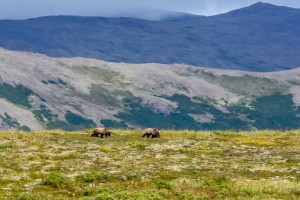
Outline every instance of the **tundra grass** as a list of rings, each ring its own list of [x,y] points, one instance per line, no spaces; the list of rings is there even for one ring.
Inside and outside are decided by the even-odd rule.
[[[214,131],[209,132],[181,131],[165,130],[161,131],[161,138],[142,138],[140,130],[114,130],[110,138],[90,137],[90,130],[79,132],[66,132],[58,130],[25,133],[13,131],[0,132],[0,199],[80,199],[84,200],[111,199],[292,199],[300,199],[300,130],[285,132],[279,132],[270,130],[253,132]]]

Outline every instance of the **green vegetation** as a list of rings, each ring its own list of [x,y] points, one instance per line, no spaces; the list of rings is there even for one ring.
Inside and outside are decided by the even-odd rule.
[[[150,109],[142,107],[138,99],[133,100],[128,102],[128,112],[120,113],[116,116],[124,121],[137,126],[145,127],[149,124],[155,127],[162,128],[167,127],[173,129],[203,129],[207,130],[218,129],[224,130],[229,129],[233,127],[239,129],[248,129],[247,123],[239,118],[238,115],[229,113],[223,113],[208,102],[203,99],[198,98],[198,101],[201,100],[201,102],[196,102],[192,101],[189,97],[182,95],[176,94],[171,97],[165,97],[170,100],[178,103],[178,108],[169,115],[167,116],[157,114],[151,111]],[[207,123],[199,123],[194,120],[189,114],[204,114],[209,113],[214,116],[213,122]]]
[[[193,102],[189,97],[177,94],[171,97],[164,97],[177,103],[178,107],[168,116],[156,114],[149,109],[140,105],[140,99],[127,99],[125,103],[127,107],[127,112],[122,112],[115,116],[125,122],[137,126],[146,127],[150,124],[155,127],[161,128],[182,129],[189,129],[193,130],[197,129],[208,130],[225,130],[233,128],[237,130],[250,130],[254,127],[261,129],[273,129],[286,130],[300,128],[299,118],[300,114],[300,109],[293,104],[292,95],[284,95],[278,92],[277,92],[269,96],[264,96],[259,98],[250,105],[251,108],[245,106],[229,105],[225,107],[230,113],[224,113],[215,107],[213,102],[209,102],[201,98],[195,98]],[[208,113],[214,117],[210,122],[202,123],[197,122],[190,114],[203,115]],[[114,124],[116,125],[111,127],[117,127],[122,124]]]
[[[119,122],[111,120],[101,120],[100,123],[103,124],[104,127],[111,128],[122,128],[120,129],[128,128],[128,127],[124,121]]]
[[[269,96],[267,95],[272,95],[275,91],[279,91],[282,92],[287,90],[287,86],[281,85],[276,81],[274,80],[249,75],[237,76],[232,76],[222,75],[218,76],[213,74],[209,72],[201,71],[201,77],[210,82],[219,85],[236,94],[241,95],[252,98],[264,95]]]
[[[300,178],[299,174],[300,156],[300,130],[295,130],[281,133],[281,132],[271,130],[252,132],[216,131],[212,132],[181,131],[161,130],[162,138],[142,138],[140,130],[111,130],[115,133],[109,138],[94,138],[90,137],[91,130],[79,132],[68,132],[55,130],[26,133],[10,131],[0,132],[0,199],[62,199],[159,199],[278,199],[295,200],[300,198]]]
[[[119,101],[117,100],[116,96],[117,95],[110,92],[106,89],[102,87],[100,86],[102,85],[97,85],[93,84],[91,87],[90,91],[90,95],[82,95],[84,98],[89,100],[90,101],[99,105],[104,105],[112,107],[119,107],[121,106]]]
[[[288,94],[289,95],[283,95],[279,93],[274,94],[269,96],[261,97],[251,104],[252,109],[245,107],[229,107],[229,111],[238,112],[247,115],[249,120],[254,120],[253,125],[259,129],[263,129],[272,128],[282,130],[299,128],[300,125],[299,120],[300,109],[293,104],[292,95]]]
[[[13,128],[18,128],[20,130],[27,132],[31,131],[31,129],[27,126],[23,125],[22,127],[20,124],[17,120],[13,118],[9,115],[6,112],[3,117],[1,114],[0,117],[3,121],[5,123],[10,127]]]
[[[132,100],[126,99],[126,103],[128,111],[127,112],[119,113],[116,117],[121,119],[130,124],[133,124],[137,126],[145,127],[149,124],[158,128],[168,127],[172,129],[185,128],[195,129],[200,126],[195,122],[193,118],[188,115],[189,112],[181,112],[181,108],[183,111],[186,107],[184,106],[192,103],[189,98],[182,95],[175,95],[173,100],[177,102],[180,101],[179,105],[178,112],[175,111],[168,116],[160,115],[153,112],[150,109],[142,107],[139,99],[130,99]],[[185,99],[179,99],[183,97]],[[202,112],[200,109],[198,112]],[[178,97],[178,99],[175,98]]]
[[[76,129],[75,126],[68,123],[64,121],[51,121],[47,123],[47,128],[50,129],[61,129],[67,131],[72,131]]]
[[[4,113],[4,116],[0,115],[0,117],[3,121],[4,122],[11,127],[19,127],[19,125],[20,125],[18,121],[17,121],[8,114],[6,113]]]
[[[86,119],[80,116],[69,111],[65,114],[66,121],[51,121],[47,123],[47,128],[50,129],[60,129],[68,131],[81,130],[94,127],[97,125],[90,119]]]
[[[54,188],[62,188],[62,187],[65,183],[66,178],[62,175],[60,173],[54,172],[50,172],[50,173],[46,175],[42,183],[44,185],[48,185],[53,187]]]
[[[74,72],[75,72],[81,75],[85,75],[92,78],[93,79],[105,82],[110,82],[117,81],[118,76],[120,76],[121,75],[117,72],[104,68],[100,68],[96,66],[95,67],[85,66],[73,66]]]
[[[42,82],[47,85],[50,84],[56,85],[60,85],[67,86],[68,84],[64,81],[62,79],[58,78],[57,80],[46,80],[48,81],[43,80]]]
[[[27,108],[31,108],[32,107],[29,101],[28,97],[31,95],[36,95],[31,90],[27,88],[22,85],[19,85],[15,86],[15,87],[5,83],[0,83],[0,97],[3,98],[4,98],[13,103],[23,106]]]
[[[51,121],[52,119],[52,115],[51,111],[44,106],[41,106],[41,110],[36,110],[32,111],[35,116],[38,120],[42,122]]]
[[[89,119],[85,119],[79,115],[73,113],[69,111],[65,114],[65,117],[68,123],[75,125],[81,125],[88,126],[87,129],[90,125],[90,127],[96,126],[95,125],[93,121]]]
[[[200,130],[212,130],[216,129],[221,130],[233,129],[238,130],[271,129],[287,130],[300,128],[300,109],[294,104],[292,95],[278,92],[273,92],[277,90],[282,91],[284,87],[277,87],[277,83],[268,79],[249,76],[234,77],[229,81],[230,77],[224,76],[217,77],[213,74],[199,71],[199,74],[210,81],[218,80],[220,85],[224,84],[229,88],[244,79],[248,86],[243,93],[238,88],[234,92],[255,99],[252,103],[244,101],[237,104],[228,104],[224,107],[228,112],[223,112],[214,105],[219,103],[211,99],[204,99],[200,97],[191,98],[181,94],[176,94],[172,96],[161,96],[175,103],[179,106],[168,115],[161,113],[155,113],[150,109],[141,105],[142,100],[134,96],[129,92],[116,89],[117,88],[107,89],[105,83],[92,84],[90,89],[90,94],[76,94],[80,97],[87,100],[92,103],[106,107],[116,113],[115,111],[121,111],[115,115],[116,121],[108,119],[101,120],[100,123],[110,128],[147,127],[150,125],[158,128]],[[65,119],[58,119],[56,113],[52,113],[43,102],[40,108],[32,108],[29,99],[29,95],[35,95],[31,90],[21,85],[13,86],[4,83],[0,85],[0,98],[5,98],[13,103],[28,108],[34,114],[36,118],[45,128],[52,129],[60,128],[67,131],[87,129],[96,126],[98,123],[79,115],[69,112],[65,113]],[[91,70],[98,76],[107,76],[105,80],[115,81],[118,86],[119,82],[113,78],[120,76],[112,71],[96,68]],[[29,131],[29,127],[21,126],[16,120],[6,115],[1,116],[6,124],[13,128]],[[67,84],[62,80],[57,78],[56,83],[63,85]],[[262,93],[271,95],[268,96],[261,96]],[[84,113],[78,105],[78,111]],[[89,73],[83,66],[84,73]]]

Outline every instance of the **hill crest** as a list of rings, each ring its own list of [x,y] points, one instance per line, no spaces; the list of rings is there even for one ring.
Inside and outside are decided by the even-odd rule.
[[[296,68],[300,65],[300,41],[299,36],[300,10],[259,3],[249,7],[230,12],[226,14],[208,17],[198,16],[191,16],[161,21],[152,21],[129,18],[78,17],[74,16],[63,16],[45,17],[27,20],[0,20],[0,47],[12,50],[36,52],[53,57],[79,57],[94,58],[114,62],[139,63],[185,64],[215,68],[249,71],[277,71]],[[265,14],[265,7],[271,8],[272,14]],[[260,12],[248,13],[249,10],[260,10]]]

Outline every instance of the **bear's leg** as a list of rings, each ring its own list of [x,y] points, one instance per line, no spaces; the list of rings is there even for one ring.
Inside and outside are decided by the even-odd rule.
[[[108,134],[109,138],[111,134],[109,132]]]
[[[101,138],[103,138],[104,134],[101,134]]]
[[[93,137],[98,137],[98,134],[96,133],[94,133],[90,136]]]
[[[147,133],[146,135],[148,139],[149,138],[151,134]]]
[[[108,137],[108,135],[109,134],[105,133],[105,137]]]

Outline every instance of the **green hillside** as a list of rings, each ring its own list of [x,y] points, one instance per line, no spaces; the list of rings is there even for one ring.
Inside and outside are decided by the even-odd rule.
[[[105,126],[109,128],[145,128],[151,126],[164,129],[215,130],[225,130],[229,129],[242,130],[275,129],[283,131],[300,128],[300,68],[292,70],[269,73],[255,73],[225,70],[218,70],[182,65],[165,65],[152,63],[140,65],[121,63],[110,63],[99,60],[76,58],[50,58],[43,55],[17,52],[0,49],[0,129],[8,129],[13,128],[23,130],[61,129],[67,131],[88,129],[98,126]]]

